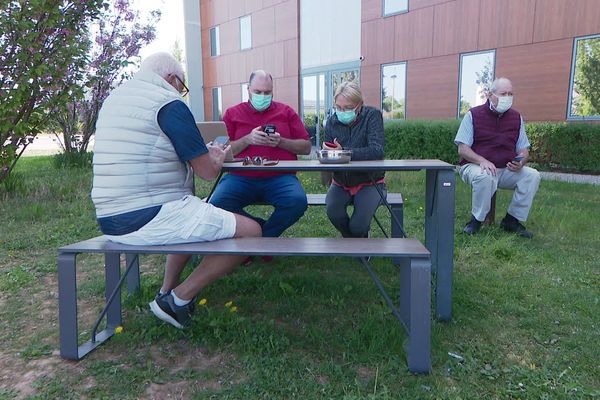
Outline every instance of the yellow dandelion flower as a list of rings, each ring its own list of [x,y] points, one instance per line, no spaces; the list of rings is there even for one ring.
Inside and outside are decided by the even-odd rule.
[[[203,298],[197,303],[202,306],[207,304],[207,299],[205,298]]]
[[[227,301],[229,302],[225,303],[225,307],[229,307],[228,308],[232,307],[233,303],[233,301]]]
[[[237,306],[233,306],[230,308],[230,312],[233,313],[237,312],[238,308]]]
[[[114,334],[119,334],[123,332],[123,328],[122,326],[118,326],[119,327],[116,327],[114,332],[116,333]]]

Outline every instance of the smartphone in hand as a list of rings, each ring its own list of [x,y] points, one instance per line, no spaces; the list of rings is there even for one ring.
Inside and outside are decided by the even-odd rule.
[[[227,136],[218,136],[213,140],[213,144],[217,144],[223,146],[227,146],[225,145],[229,144],[229,137]]]
[[[512,160],[512,162],[521,162],[524,158],[524,156],[520,154],[516,155]]]
[[[262,126],[262,130],[268,135],[274,134],[276,131],[276,125],[272,124],[267,124]]]

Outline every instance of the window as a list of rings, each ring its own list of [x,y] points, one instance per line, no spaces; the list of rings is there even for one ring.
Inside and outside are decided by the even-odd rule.
[[[216,87],[212,89],[212,120],[214,121],[218,121],[222,119],[222,106],[221,87]]]
[[[251,20],[251,16],[240,17],[239,23],[240,21],[240,50],[248,49],[252,47],[252,37]]]
[[[405,104],[406,62],[393,64],[382,65],[381,70],[382,75],[381,100],[381,107],[384,119],[405,119]]]
[[[383,0],[383,7],[382,5],[383,12],[383,16],[387,16],[402,13],[408,12],[408,0]]]
[[[249,99],[248,89],[248,85],[247,83],[243,83],[242,85],[241,83],[241,101],[243,102],[247,102]]]
[[[490,51],[466,54],[461,54],[459,78],[460,85],[459,89],[457,117],[462,118],[470,108],[483,104],[487,98],[487,91],[491,86],[494,79],[495,71],[495,51]]]
[[[569,97],[568,119],[589,119],[600,120],[600,35],[575,38],[574,45]]]
[[[220,54],[220,45],[219,30],[219,26],[214,26],[216,27],[210,28],[210,36],[211,52],[211,56],[219,56]]]

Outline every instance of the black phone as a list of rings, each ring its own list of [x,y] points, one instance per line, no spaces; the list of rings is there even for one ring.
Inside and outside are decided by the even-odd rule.
[[[276,131],[276,125],[272,124],[267,124],[262,126],[262,130],[269,135],[274,134]]]
[[[523,160],[524,158],[524,156],[519,154],[515,156],[512,161],[515,162],[519,162]]]

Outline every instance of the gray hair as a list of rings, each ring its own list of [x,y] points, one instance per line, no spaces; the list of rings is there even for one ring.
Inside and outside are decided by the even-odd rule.
[[[163,78],[166,78],[170,74],[177,75],[180,79],[184,80],[184,70],[180,63],[170,54],[166,52],[158,52],[146,57],[143,61],[140,67],[140,71],[149,71],[157,74]]]
[[[495,93],[497,92],[497,88],[499,85],[507,83],[512,86],[512,82],[507,78],[503,77],[499,77],[494,80],[490,88],[490,92]]]

